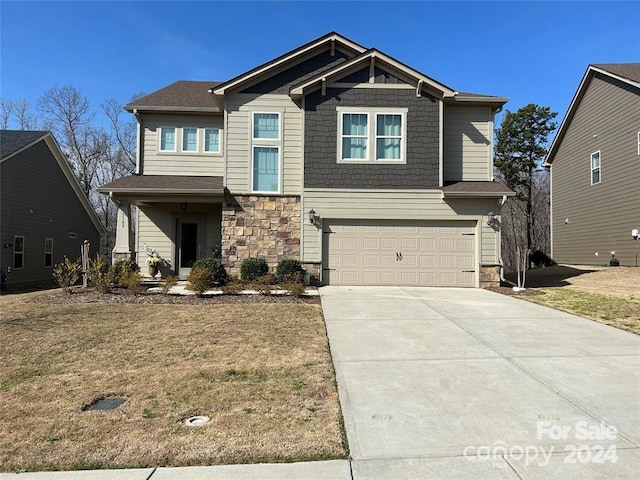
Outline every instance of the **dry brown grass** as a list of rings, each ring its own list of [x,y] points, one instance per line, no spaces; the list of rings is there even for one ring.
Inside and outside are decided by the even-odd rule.
[[[1,297],[0,402],[0,470],[36,470],[291,461],[345,457],[340,428],[341,416],[320,306],[300,304],[159,305],[43,304],[25,303],[23,295]],[[127,400],[119,409],[104,412],[82,411],[82,406],[103,395],[117,395]],[[210,415],[212,422],[202,427],[184,427],[182,420],[192,415]]]

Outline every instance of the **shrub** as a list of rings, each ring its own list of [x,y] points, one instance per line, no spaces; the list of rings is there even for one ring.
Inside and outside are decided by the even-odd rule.
[[[193,263],[193,268],[197,268],[201,267],[206,269],[208,271],[210,280],[210,286],[227,284],[228,279],[228,275],[224,266],[219,259],[211,257],[202,258]]]
[[[187,289],[194,291],[199,298],[203,293],[211,288],[210,273],[208,269],[202,266],[193,266],[187,278],[188,283]]]
[[[294,259],[283,259],[278,264],[276,270],[276,280],[279,284],[286,283],[302,283],[305,271],[299,261]]]
[[[128,281],[131,274],[135,272],[139,272],[140,269],[136,262],[132,260],[120,260],[111,266],[110,269],[111,279],[114,284],[118,286],[126,286]]]
[[[72,261],[66,257],[64,257],[64,262],[55,265],[53,269],[53,277],[61,288],[67,293],[71,293],[73,287],[76,283],[82,273],[82,268],[79,261]]]
[[[90,260],[88,270],[91,284],[95,289],[101,293],[110,293],[112,281],[111,272],[106,262],[101,257],[96,257],[96,260]]]
[[[236,276],[230,279],[222,288],[224,294],[232,295],[236,295],[249,287],[248,282]]]
[[[160,284],[161,288],[162,294],[167,295],[172,287],[176,285],[179,281],[179,277],[175,276],[169,276],[163,279],[162,279]]]
[[[269,270],[268,264],[266,260],[262,258],[249,258],[244,260],[241,266],[241,278],[245,280],[252,281],[267,274]]]
[[[142,278],[139,272],[133,271],[134,272],[127,273],[126,276],[121,279],[121,285],[125,286],[127,290],[131,293],[135,295],[143,293],[146,291],[146,287],[141,283]]]
[[[266,274],[259,277],[253,280],[252,284],[252,288],[257,291],[263,295],[270,295],[275,282],[274,276],[270,274]]]
[[[298,298],[304,295],[305,291],[306,291],[305,288],[304,284],[300,283],[287,283],[280,285],[283,289],[288,291],[291,297],[292,296]]]

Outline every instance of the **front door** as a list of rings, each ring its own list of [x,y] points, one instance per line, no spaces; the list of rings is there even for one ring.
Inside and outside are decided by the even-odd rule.
[[[178,222],[177,234],[178,232],[178,253],[177,257],[178,273],[179,276],[188,276],[195,261],[201,257],[201,225],[199,219],[180,219]]]

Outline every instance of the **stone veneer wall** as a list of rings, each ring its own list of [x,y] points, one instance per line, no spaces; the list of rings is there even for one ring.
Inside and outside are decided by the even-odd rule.
[[[265,258],[269,264],[271,272],[275,272],[278,261],[285,258],[300,259],[300,233],[301,223],[300,196],[227,195],[222,208],[222,260],[230,275],[239,275],[242,261],[251,257]]]
[[[500,266],[491,264],[480,265],[480,287],[483,288],[492,287],[496,287],[500,286]]]

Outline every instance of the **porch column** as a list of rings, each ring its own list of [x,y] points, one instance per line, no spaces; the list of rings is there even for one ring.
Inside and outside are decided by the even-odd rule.
[[[131,212],[130,203],[127,201],[122,200],[115,202],[118,209],[117,215],[116,232],[115,245],[112,251],[112,262],[114,263],[121,260],[129,260],[132,258],[131,237],[130,233],[131,219]]]

